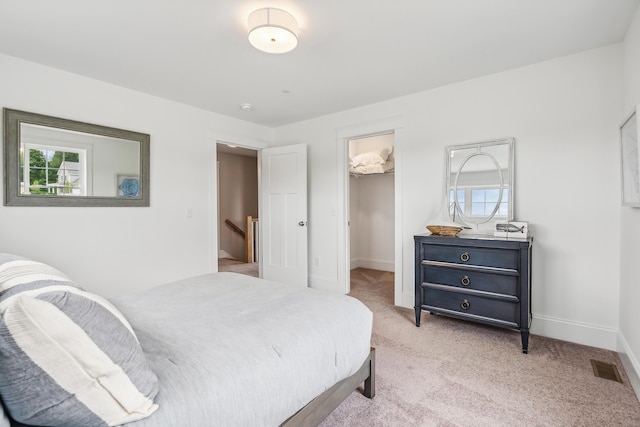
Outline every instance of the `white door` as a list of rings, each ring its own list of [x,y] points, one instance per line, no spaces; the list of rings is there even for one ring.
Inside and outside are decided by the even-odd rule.
[[[261,153],[261,218],[260,218],[263,247],[261,260],[262,264],[262,277],[266,279],[303,286],[307,286],[307,179],[307,146],[303,144],[263,149]]]

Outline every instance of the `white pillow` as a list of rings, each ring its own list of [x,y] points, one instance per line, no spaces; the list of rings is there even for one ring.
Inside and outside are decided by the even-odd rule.
[[[380,165],[386,163],[393,150],[393,146],[387,146],[375,151],[365,152],[357,155],[352,159],[350,161],[351,166],[356,167],[362,165]]]
[[[386,159],[382,157],[379,153],[371,152],[366,152],[358,155],[353,158],[352,165],[354,168],[360,165],[364,165],[381,164],[385,163]]]
[[[389,156],[390,156],[393,150],[393,146],[386,146],[379,150],[379,154],[385,161],[385,162],[389,160]]]

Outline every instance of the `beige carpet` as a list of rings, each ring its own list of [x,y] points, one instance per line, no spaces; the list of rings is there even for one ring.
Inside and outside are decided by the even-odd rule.
[[[246,263],[239,261],[231,259],[225,258],[219,258],[218,263],[218,271],[223,272],[234,272],[255,277],[258,277],[259,273],[259,263]]]
[[[423,313],[421,327],[416,328],[413,310],[393,306],[393,273],[362,269],[352,271],[351,294],[367,305],[374,313],[372,345],[376,348],[376,396],[372,401],[354,392],[322,423],[321,427],[348,426],[618,426],[640,426],[640,404],[631,387],[616,353],[537,336],[530,336],[529,355],[521,354],[520,332],[476,324]],[[616,364],[624,383],[595,377],[590,359]]]

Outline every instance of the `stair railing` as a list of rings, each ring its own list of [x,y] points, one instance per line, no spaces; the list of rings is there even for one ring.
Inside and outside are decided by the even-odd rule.
[[[258,235],[258,229],[259,219],[251,216],[245,216],[245,227],[246,231],[243,230],[231,220],[227,219],[224,222],[232,228],[232,230],[242,236],[245,241],[246,263],[252,263],[257,261]]]

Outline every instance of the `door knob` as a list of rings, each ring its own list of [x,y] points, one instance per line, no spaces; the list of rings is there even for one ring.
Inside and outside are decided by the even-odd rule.
[[[303,227],[307,225],[307,222],[305,221],[299,221],[298,224],[300,227]]]

